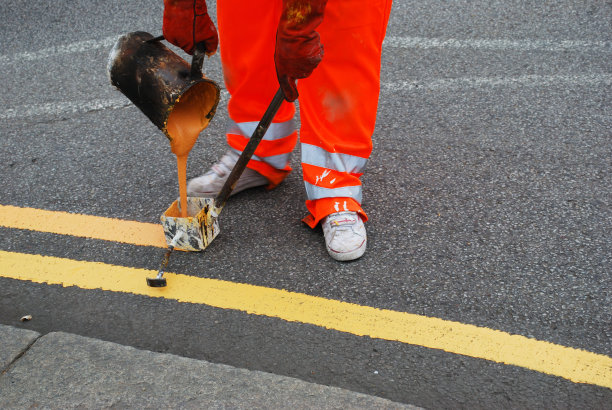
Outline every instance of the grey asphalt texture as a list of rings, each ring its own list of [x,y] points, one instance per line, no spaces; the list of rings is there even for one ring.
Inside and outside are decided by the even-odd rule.
[[[373,154],[363,177],[365,210],[368,214],[368,251],[360,261],[339,264],[327,256],[320,229],[311,230],[299,221],[305,214],[298,146],[292,163],[295,171],[274,191],[256,189],[233,196],[221,215],[221,234],[204,253],[181,254],[171,260],[169,271],[282,289],[354,303],[474,324],[612,356],[612,50],[612,3],[596,1],[525,2],[521,1],[394,2],[382,63],[382,85]],[[0,204],[82,213],[155,223],[177,195],[175,160],[162,133],[110,86],[105,69],[109,47],[32,59],[28,53],[87,40],[99,40],[138,30],[161,32],[161,2],[29,2],[9,0],[1,3],[0,68],[2,72],[0,124]],[[504,407],[610,408],[612,391],[518,368],[400,343],[358,337],[313,326],[166,300],[35,284],[0,278],[0,323],[41,332],[66,332],[144,349],[293,377],[430,408]],[[159,267],[162,250],[72,237],[0,228],[0,249],[152,269]],[[227,112],[224,103],[190,155],[188,177],[197,176],[223,154]],[[205,73],[222,84],[218,56],[205,62]],[[28,312],[35,318],[28,323],[18,322]],[[119,101],[105,109],[95,102]]]

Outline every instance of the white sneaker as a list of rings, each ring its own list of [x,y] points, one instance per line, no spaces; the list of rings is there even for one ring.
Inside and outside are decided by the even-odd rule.
[[[336,260],[341,261],[347,261],[360,258],[366,250],[367,240],[366,232],[364,224],[360,216],[356,212],[348,211],[330,214],[321,221],[328,253]]]
[[[191,179],[187,185],[187,192],[188,196],[197,197],[214,197],[219,193],[240,156],[235,151],[228,151],[217,163],[212,166],[210,170],[201,176]],[[264,176],[249,168],[245,168],[231,194],[232,195],[249,188],[270,184]]]

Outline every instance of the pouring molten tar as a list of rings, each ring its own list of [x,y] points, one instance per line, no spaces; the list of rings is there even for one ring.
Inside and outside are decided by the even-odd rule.
[[[189,153],[194,145],[201,131],[207,127],[211,119],[203,112],[201,107],[205,106],[217,96],[213,94],[213,89],[206,87],[200,87],[196,84],[182,95],[175,104],[166,124],[166,131],[170,140],[171,151],[176,155],[177,161],[177,170],[179,186],[181,217],[187,217],[187,198],[186,177],[187,161]],[[178,215],[167,215],[170,216],[180,216]]]
[[[169,139],[172,152],[176,155],[181,209],[180,217],[188,217],[186,185],[186,172],[187,158],[201,131],[205,129],[214,115],[219,100],[220,90],[214,82],[204,77],[201,72],[203,54],[194,54],[191,65],[162,44],[160,38],[144,32],[133,32],[120,37],[110,53],[108,64],[108,71],[111,82],[143,112]],[[178,206],[176,212],[172,211],[170,216],[179,217]]]

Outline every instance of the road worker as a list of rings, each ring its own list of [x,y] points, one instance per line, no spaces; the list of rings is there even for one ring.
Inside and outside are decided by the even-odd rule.
[[[195,45],[204,43],[208,55],[215,53],[219,43],[225,84],[230,95],[228,110],[231,123],[227,131],[228,152],[205,174],[189,181],[187,190],[190,196],[214,196],[219,192],[280,84],[286,99],[232,193],[256,186],[266,186],[271,189],[281,183],[291,170],[290,158],[298,139],[295,120],[295,100],[299,98],[301,126],[300,131],[301,161],[309,214],[302,220],[313,229],[321,222],[328,252],[336,260],[346,261],[360,258],[366,250],[367,240],[364,223],[368,218],[362,207],[362,186],[360,178],[371,152],[380,85],[381,50],[391,7],[392,0],[217,0],[218,33],[208,13],[205,0],[164,0],[163,34],[167,40],[191,54]]]

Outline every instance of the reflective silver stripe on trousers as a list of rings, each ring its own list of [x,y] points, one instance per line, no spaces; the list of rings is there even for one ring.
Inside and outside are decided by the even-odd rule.
[[[286,166],[290,159],[291,153],[287,154],[284,154],[272,156],[265,157],[261,157],[254,155],[250,159],[254,160],[267,163],[273,167],[277,169],[282,169]],[[236,152],[239,156],[241,153],[241,151],[232,148],[232,151]]]
[[[293,119],[289,121],[281,123],[271,123],[262,140],[272,141],[284,138],[292,134],[295,130],[295,122]],[[257,161],[264,162],[277,169],[283,169],[289,162],[291,158],[292,152],[288,152],[290,153],[264,157],[253,155],[252,159]],[[244,122],[240,123],[232,122],[228,128],[228,133],[241,135],[249,139],[253,134],[259,122]],[[239,154],[242,153],[237,150],[233,150]]]
[[[342,172],[353,173],[360,173],[364,168],[368,159],[347,154],[335,153],[330,153],[319,147],[309,144],[301,143],[302,159],[302,163]]]
[[[305,181],[304,182],[308,199],[312,200],[324,198],[345,197],[349,197],[355,199],[360,205],[362,201],[362,186],[352,186],[336,188],[325,188],[313,185]]]
[[[295,122],[292,118],[292,120],[280,123],[271,123],[263,138],[265,140],[271,141],[281,139],[290,135],[295,131]],[[240,123],[232,122],[228,128],[228,133],[241,135],[249,139],[253,134],[259,122],[244,122]]]

